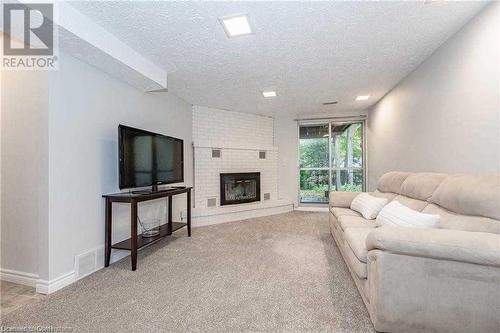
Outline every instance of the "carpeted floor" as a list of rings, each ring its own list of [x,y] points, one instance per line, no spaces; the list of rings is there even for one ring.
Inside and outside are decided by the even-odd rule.
[[[127,258],[35,303],[27,305],[6,315],[2,320],[2,326],[21,326],[32,325],[72,327],[74,331],[104,332],[158,332],[165,331],[186,332],[241,332],[245,331],[312,332],[374,332],[368,314],[329,231],[327,213],[294,212],[284,214],[193,229],[193,238],[187,238],[183,229],[173,236],[139,252],[138,271],[132,272]]]

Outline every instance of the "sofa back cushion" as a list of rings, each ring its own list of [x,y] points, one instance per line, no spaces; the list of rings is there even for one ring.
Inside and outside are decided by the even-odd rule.
[[[399,194],[403,183],[410,174],[409,172],[400,172],[396,171],[394,172],[390,172],[386,173],[379,178],[377,189],[381,192],[390,192],[394,193]]]
[[[373,192],[370,192],[371,195],[376,197],[379,198],[384,198],[388,200],[388,202],[392,201],[398,194],[389,192],[381,192],[377,190]]]
[[[500,221],[498,220],[485,217],[464,215],[458,214],[447,210],[434,204],[430,204],[424,208],[422,212],[429,214],[437,214],[441,216],[438,228],[449,229],[477,232],[483,232],[500,234]]]
[[[438,187],[443,181],[447,176],[446,174],[434,173],[413,173],[408,176],[404,181],[401,186],[400,194],[407,197],[423,201],[427,201],[433,194]]]
[[[484,176],[462,175],[450,175],[444,179],[434,192],[429,201],[445,209],[455,213],[463,215],[487,217],[493,219],[500,220],[500,176]]]
[[[422,200],[416,199],[402,195],[397,195],[391,202],[397,201],[403,205],[413,210],[419,211],[419,212],[423,210],[428,204],[428,202]]]

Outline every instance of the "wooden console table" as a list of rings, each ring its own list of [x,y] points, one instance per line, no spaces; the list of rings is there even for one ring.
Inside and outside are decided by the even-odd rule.
[[[108,267],[110,263],[111,249],[118,249],[131,251],[131,261],[132,271],[135,271],[137,266],[137,251],[142,248],[151,244],[171,234],[175,231],[186,226],[189,238],[191,235],[191,187],[162,190],[157,192],[143,193],[125,192],[113,194],[103,195],[106,201],[105,216],[105,267]],[[138,203],[140,202],[158,199],[166,197],[168,202],[167,223],[160,226],[160,234],[153,237],[144,237],[137,233],[137,211]],[[125,203],[131,204],[131,238],[125,240],[112,245],[112,202]],[[187,223],[172,222],[172,209],[173,195],[187,193]]]

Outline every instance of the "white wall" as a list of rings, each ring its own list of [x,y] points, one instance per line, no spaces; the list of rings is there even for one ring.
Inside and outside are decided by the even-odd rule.
[[[48,103],[47,76],[45,72],[35,71],[1,71],[1,180],[1,262],[2,278],[6,274],[28,273],[24,277],[31,275],[35,280],[39,272],[39,255],[45,262],[47,252],[39,249],[40,244],[39,239],[47,222],[47,211],[44,205],[47,195],[47,157]]]
[[[185,185],[192,185],[192,150],[191,146],[192,130],[192,121],[191,105],[173,95],[165,93],[143,93],[74,58],[61,53],[59,71],[51,73],[49,79],[49,203],[50,266],[49,279],[53,279],[74,270],[74,256],[104,245],[104,203],[101,194],[118,192],[118,163],[117,128],[119,124],[123,124],[184,139],[185,173]],[[130,234],[129,205],[116,205],[113,211],[113,242],[128,238]],[[144,218],[151,216],[165,216],[165,199],[157,202],[142,203],[139,207],[139,217]],[[174,201],[174,220],[180,218],[180,209],[185,210],[184,201],[179,198]]]
[[[374,189],[378,178],[384,173],[391,170],[424,171],[451,173],[500,173],[500,164],[499,45],[499,3],[493,3],[487,7],[467,25],[443,45],[429,58],[385,96],[370,112],[368,124],[368,167],[370,189]]]
[[[293,116],[281,116],[274,119],[274,143],[278,148],[279,153],[278,158],[278,193],[279,199],[284,199],[291,200],[296,207],[298,203],[298,125]]]

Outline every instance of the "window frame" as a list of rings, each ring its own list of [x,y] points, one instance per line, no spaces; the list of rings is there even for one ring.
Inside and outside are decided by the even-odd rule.
[[[306,120],[297,120],[297,198],[299,206],[303,206],[318,205],[323,206],[328,204],[328,202],[301,202],[300,187],[300,174],[302,170],[328,170],[328,192],[331,192],[333,187],[332,184],[333,172],[338,170],[341,171],[345,170],[362,171],[363,175],[362,191],[366,191],[367,185],[367,176],[368,172],[367,167],[367,142],[366,117],[354,117],[347,119],[335,118]],[[357,124],[357,123],[361,124],[362,130],[362,167],[339,167],[337,168],[333,166],[332,149],[332,125],[348,125]],[[325,125],[328,124],[328,148],[329,156],[328,167],[318,168],[302,168],[300,164],[300,127]]]

